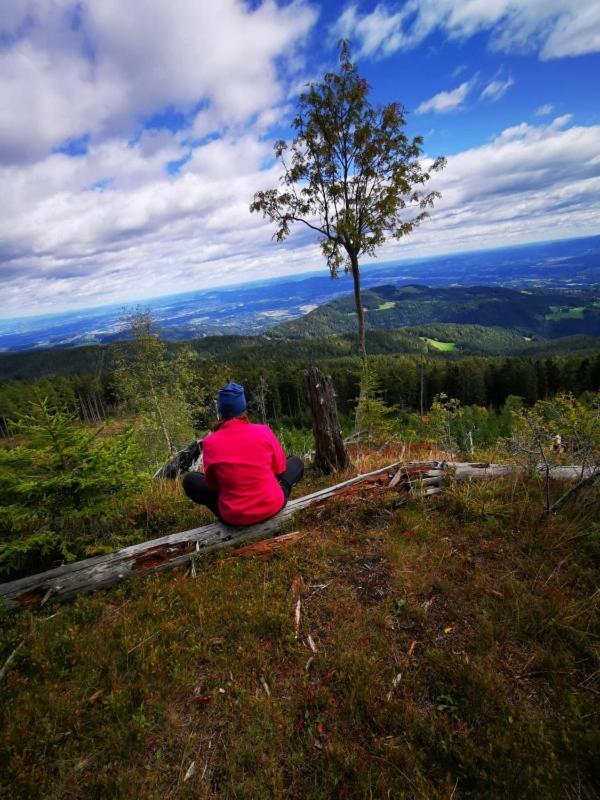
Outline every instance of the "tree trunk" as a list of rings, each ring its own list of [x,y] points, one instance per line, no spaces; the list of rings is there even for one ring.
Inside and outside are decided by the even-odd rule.
[[[366,334],[364,309],[362,301],[359,265],[357,256],[350,252],[351,270],[353,279],[354,291],[354,296],[358,319],[358,347],[359,353],[364,359],[366,356]]]
[[[328,475],[331,471],[347,469],[351,464],[345,448],[341,434],[334,391],[331,380],[318,367],[312,367],[308,373],[307,380],[310,406],[313,423],[313,430],[315,442],[315,463],[322,472]]]

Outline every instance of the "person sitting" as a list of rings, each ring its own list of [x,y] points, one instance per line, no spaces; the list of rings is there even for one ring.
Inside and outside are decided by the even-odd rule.
[[[232,382],[219,390],[217,399],[220,421],[213,432],[203,440],[203,459],[204,473],[188,472],[183,478],[183,488],[188,497],[197,504],[206,506],[225,523],[233,526],[254,524],[274,516],[285,506],[293,488],[303,476],[304,468],[302,460],[297,456],[286,457],[276,436],[268,425],[250,423],[246,414],[246,401],[243,387]]]

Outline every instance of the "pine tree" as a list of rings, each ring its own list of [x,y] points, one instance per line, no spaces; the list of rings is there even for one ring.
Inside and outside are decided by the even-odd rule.
[[[140,454],[130,429],[114,437],[100,437],[101,428],[90,432],[78,424],[74,415],[52,409],[46,399],[31,404],[30,413],[24,415],[14,424],[24,442],[11,449],[0,448],[0,573],[20,568],[34,556],[38,558],[45,553],[53,553],[67,559],[73,558],[81,542],[101,528],[104,522],[122,511],[122,503],[142,485],[145,479],[138,469]]]

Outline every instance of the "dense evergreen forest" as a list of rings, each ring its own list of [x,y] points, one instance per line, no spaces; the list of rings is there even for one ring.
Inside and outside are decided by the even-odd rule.
[[[471,357],[455,358],[453,353],[435,352],[427,354],[378,354],[370,357],[380,390],[386,403],[406,411],[427,410],[436,394],[444,393],[466,405],[475,404],[498,408],[512,395],[521,396],[528,404],[565,390],[580,393],[597,389],[600,384],[600,353],[592,351],[576,354],[541,357]],[[221,372],[236,377],[255,396],[262,385],[268,420],[276,421],[283,416],[291,424],[308,424],[304,373],[313,362],[319,364],[333,377],[341,414],[352,414],[358,396],[361,371],[361,359],[347,354],[352,344],[352,337],[324,339],[321,356],[314,354],[315,341],[295,344],[293,358],[288,343],[267,342],[257,345],[254,340],[235,339],[236,347],[222,337],[215,337],[217,344],[227,346],[217,355],[206,355],[205,340],[198,341],[200,353],[194,362],[198,384],[202,384],[205,369],[219,367]],[[74,351],[50,352],[52,358],[82,357],[81,372],[24,380],[8,380],[0,385],[0,427],[6,436],[10,420],[19,416],[31,400],[47,397],[52,405],[76,413],[83,422],[102,419],[120,404],[110,352],[103,348],[83,348],[83,352]],[[173,359],[180,348],[171,344],[167,349]],[[376,345],[377,333],[368,341]],[[95,371],[88,368],[97,359]],[[78,366],[76,358],[71,363],[72,368]]]

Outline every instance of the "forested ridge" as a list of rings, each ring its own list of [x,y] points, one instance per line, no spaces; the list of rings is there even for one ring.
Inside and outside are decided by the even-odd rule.
[[[417,285],[401,286],[387,285],[364,290],[363,295],[367,327],[371,329],[389,329],[435,323],[453,323],[505,328],[522,335],[556,338],[578,334],[597,335],[600,328],[600,305],[597,291],[590,289],[556,290],[533,288],[526,290],[484,286],[466,287],[430,287]],[[356,317],[351,297],[343,297],[321,306],[302,317],[276,326],[271,334],[297,338],[352,331],[356,325]]]
[[[428,408],[434,397],[441,392],[460,399],[462,403],[500,407],[510,395],[522,396],[530,403],[561,391],[585,392],[597,389],[600,384],[600,353],[588,346],[582,353],[540,357],[480,357],[459,357],[454,353],[442,353],[432,349],[425,355],[416,348],[410,355],[386,352],[404,334],[375,332],[367,339],[374,354],[370,357],[380,388],[387,403],[409,410],[420,408],[422,386],[424,408]],[[198,380],[204,368],[222,364],[253,392],[263,379],[268,385],[266,400],[269,417],[284,416],[289,419],[307,420],[305,372],[312,363],[319,363],[333,376],[341,413],[351,413],[358,397],[362,360],[350,354],[354,340],[349,336],[293,343],[250,341],[240,337],[236,348],[219,336],[215,341],[214,354],[205,355],[206,340],[199,340]],[[75,351],[61,351],[58,375],[26,380],[9,380],[0,384],[0,425],[5,429],[9,420],[19,415],[33,398],[46,397],[53,403],[79,415],[82,420],[104,417],[104,412],[119,403],[110,350],[93,347],[80,354]],[[421,332],[443,335],[451,333],[439,326]],[[81,366],[62,357],[70,354],[83,356]],[[164,345],[173,358],[179,350],[179,346],[168,343]],[[89,369],[100,354],[102,360],[96,370]]]

